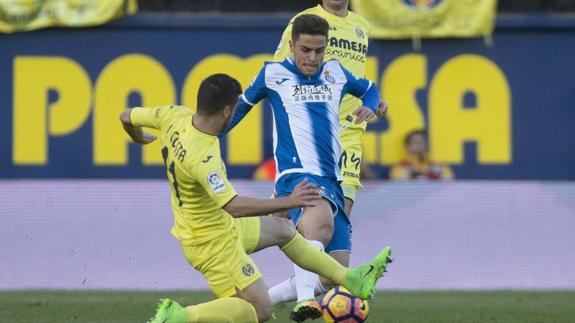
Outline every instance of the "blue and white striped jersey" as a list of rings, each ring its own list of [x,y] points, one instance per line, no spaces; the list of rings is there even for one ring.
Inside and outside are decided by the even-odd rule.
[[[307,173],[341,180],[338,162],[341,155],[339,116],[339,105],[346,92],[363,100],[363,105],[375,112],[380,100],[379,92],[370,80],[356,78],[336,60],[329,60],[322,65],[315,76],[305,76],[298,70],[291,57],[281,62],[267,62],[241,97],[234,115],[227,129],[226,133],[241,121],[254,105],[264,98],[268,99],[272,109],[274,121],[273,133],[274,155],[276,163],[276,180],[286,173]]]

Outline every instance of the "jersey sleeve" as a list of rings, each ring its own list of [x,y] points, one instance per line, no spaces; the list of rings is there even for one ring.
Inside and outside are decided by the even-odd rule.
[[[267,89],[265,83],[265,64],[264,66],[253,80],[251,84],[245,91],[241,96],[236,107],[234,114],[230,122],[226,128],[222,133],[226,134],[234,128],[251,110],[257,103],[266,97],[267,93]]]
[[[219,207],[223,207],[233,198],[237,195],[235,190],[227,178],[225,166],[219,154],[214,154],[212,158],[209,158],[207,162],[202,162],[195,167],[196,179],[204,189],[210,197]]]
[[[363,106],[364,106],[375,112],[381,99],[379,92],[377,88],[374,83],[364,78],[359,78],[355,77],[352,73],[340,65],[346,78],[346,83],[343,90],[344,93],[348,93],[362,100]]]
[[[293,21],[294,17],[292,19],[286,27],[283,33],[279,43],[274,54],[273,61],[279,62],[282,61],[289,56],[290,56],[291,52],[289,46],[289,42],[291,38],[292,29]]]
[[[131,123],[135,126],[145,127],[157,129],[160,129],[164,119],[169,115],[178,110],[175,106],[161,106],[157,107],[137,107],[133,108],[130,112],[130,117]]]

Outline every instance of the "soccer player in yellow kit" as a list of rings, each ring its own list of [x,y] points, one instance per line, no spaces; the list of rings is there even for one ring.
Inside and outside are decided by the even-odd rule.
[[[368,263],[355,269],[347,269],[309,244],[287,220],[276,217],[258,217],[249,215],[264,215],[289,208],[311,206],[320,198],[320,190],[303,180],[288,197],[276,199],[257,199],[238,196],[226,177],[226,169],[220,155],[218,135],[227,126],[236,106],[242,88],[236,80],[225,74],[217,74],[209,77],[201,83],[198,94],[197,113],[183,106],[168,106],[128,109],[119,116],[125,130],[136,143],[148,144],[157,138],[142,131],[142,127],[158,129],[163,146],[162,153],[171,189],[171,201],[174,218],[173,235],[180,241],[184,256],[191,265],[203,274],[218,299],[210,302],[184,307],[169,298],[161,301],[151,322],[183,322],[264,322],[271,316],[271,305],[266,286],[256,265],[247,254],[271,246],[278,246],[294,262],[306,269],[316,272],[342,284],[360,298],[368,298],[373,294],[377,280],[381,277],[385,269],[387,252],[383,251]]]
[[[359,78],[364,77],[367,60],[368,41],[370,25],[364,18],[348,10],[348,0],[323,0],[321,4],[301,12],[294,16],[284,31],[279,45],[274,56],[274,61],[281,61],[291,55],[289,43],[292,31],[292,25],[295,18],[304,14],[314,14],[325,19],[330,24],[329,38],[324,60],[336,59],[355,76]],[[341,171],[343,178],[342,187],[345,199],[345,212],[349,217],[357,192],[361,188],[360,177],[360,166],[362,155],[361,137],[365,131],[367,122],[355,123],[356,116],[352,113],[361,105],[361,100],[350,95],[346,95],[341,103],[339,117],[341,130],[342,156]],[[320,313],[318,303],[313,301],[315,280],[320,291],[323,290],[316,275],[310,273],[309,277],[298,277],[301,273],[296,271],[296,279],[289,279],[271,288],[270,293],[273,304],[294,300],[297,296],[298,303],[291,316],[302,319],[319,317]],[[349,266],[349,255],[348,251],[330,250],[327,246],[325,251],[345,266]],[[375,115],[382,116],[387,110],[387,105],[382,100]]]

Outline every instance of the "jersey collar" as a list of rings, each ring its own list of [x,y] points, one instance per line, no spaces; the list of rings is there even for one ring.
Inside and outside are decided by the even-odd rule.
[[[318,4],[317,7],[319,10],[323,11],[326,16],[329,16],[329,19],[340,20],[342,20],[348,17],[350,13],[349,8],[345,17],[341,17],[334,14],[326,10],[325,9],[321,4]]]

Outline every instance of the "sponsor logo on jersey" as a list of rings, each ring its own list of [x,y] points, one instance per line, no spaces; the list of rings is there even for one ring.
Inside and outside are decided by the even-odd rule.
[[[226,189],[226,184],[222,177],[218,171],[213,171],[208,174],[208,175],[207,179],[214,193],[218,193]]]
[[[330,55],[340,60],[350,60],[362,63],[365,63],[367,60],[367,54],[368,48],[366,39],[363,39],[363,42],[352,41],[345,39],[341,39],[334,37],[330,37],[329,41],[329,45],[326,50],[326,55]]]
[[[349,50],[362,54],[366,55],[367,53],[368,48],[367,44],[361,43],[356,41],[352,41],[345,39],[341,38],[331,37],[329,40],[329,46],[332,47]]]
[[[298,85],[300,84],[291,86],[293,90],[292,95],[296,102],[321,102],[330,101],[333,99],[331,87],[328,85]]]

